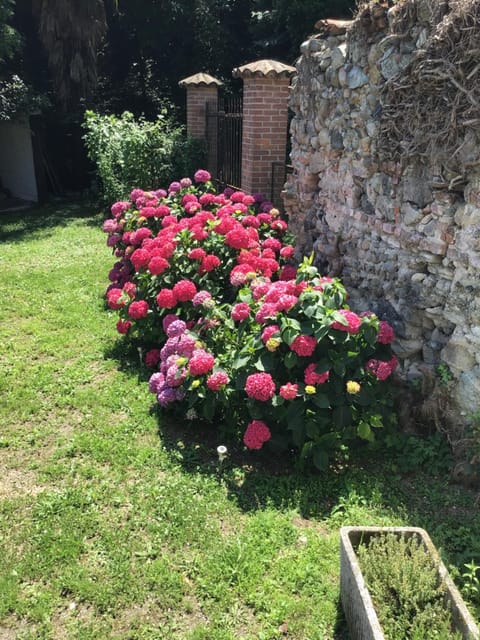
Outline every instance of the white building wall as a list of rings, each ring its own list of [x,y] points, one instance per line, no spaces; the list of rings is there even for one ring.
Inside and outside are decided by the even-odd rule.
[[[34,202],[38,202],[38,194],[34,163],[30,128],[27,120],[14,122],[0,122],[0,177],[2,185],[11,192],[12,196]]]

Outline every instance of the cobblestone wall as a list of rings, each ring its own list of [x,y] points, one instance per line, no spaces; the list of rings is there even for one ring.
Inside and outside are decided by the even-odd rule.
[[[391,31],[398,5],[388,10],[384,7],[384,20],[375,20],[367,8],[344,35],[334,36],[327,31],[303,42],[289,105],[293,111],[291,159],[294,169],[285,188],[284,201],[291,227],[297,234],[300,253],[307,254],[314,250],[317,264],[325,274],[341,276],[351,294],[351,306],[356,312],[371,309],[394,325],[398,339],[395,346],[406,376],[414,376],[441,363],[447,363],[454,376],[453,395],[465,417],[480,409],[480,144],[462,141],[454,175],[433,156],[410,156],[404,163],[382,160],[379,153],[385,83],[398,81],[429,37],[428,11],[431,4],[426,0],[408,1],[416,10],[403,38]]]

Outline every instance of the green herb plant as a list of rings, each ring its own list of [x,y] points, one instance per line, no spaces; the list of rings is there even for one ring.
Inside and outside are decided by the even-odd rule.
[[[391,640],[461,640],[461,634],[453,630],[450,612],[444,606],[445,585],[439,581],[436,569],[428,553],[416,537],[407,538],[391,534],[386,534],[373,537],[368,543],[363,543],[356,549],[363,575],[375,605],[376,611],[386,639]]]

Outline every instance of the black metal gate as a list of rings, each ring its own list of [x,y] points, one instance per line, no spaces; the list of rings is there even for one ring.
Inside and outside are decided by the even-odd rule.
[[[241,184],[242,126],[243,116],[243,102],[241,97],[229,97],[218,104],[206,103],[206,121],[208,156],[208,168],[213,177],[215,177],[222,187],[229,186],[239,188]]]

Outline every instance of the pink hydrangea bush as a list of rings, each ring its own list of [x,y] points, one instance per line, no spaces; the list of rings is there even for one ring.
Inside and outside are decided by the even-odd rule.
[[[347,306],[347,293],[339,280],[321,276],[308,258],[299,265],[294,264],[294,246],[286,225],[272,205],[242,192],[230,190],[216,194],[207,171],[199,170],[192,181],[188,177],[171,184],[168,189],[149,192],[133,189],[129,200],[112,205],[112,217],[103,224],[108,243],[118,260],[109,274],[110,284],[106,297],[108,307],[118,315],[117,330],[129,339],[137,339],[145,349],[145,365],[153,371],[148,384],[162,411],[173,411],[182,418],[195,418],[232,426],[234,434],[248,449],[259,449],[267,445],[295,447],[302,458],[309,458],[322,469],[336,450],[359,438],[370,442],[389,418],[389,380],[399,363],[390,349],[395,336],[391,326],[371,313],[357,314]]]
[[[160,320],[174,308],[188,320],[198,320],[202,311],[202,303],[194,304],[196,294],[203,290],[222,303],[233,296],[233,288],[259,276],[276,277],[292,258],[293,248],[285,223],[279,219],[279,212],[267,203],[258,202],[254,197],[239,191],[228,190],[218,195],[212,187],[210,174],[204,170],[198,170],[194,176],[195,184],[188,177],[171,184],[168,189],[151,192],[135,189],[131,192],[129,200],[115,203],[111,209],[112,217],[105,221],[102,229],[108,234],[107,243],[118,259],[109,274],[110,284],[107,294],[107,303],[110,308],[119,312],[120,318],[131,322],[129,334],[133,337],[154,341],[164,339]],[[290,246],[291,251],[283,251]]]

